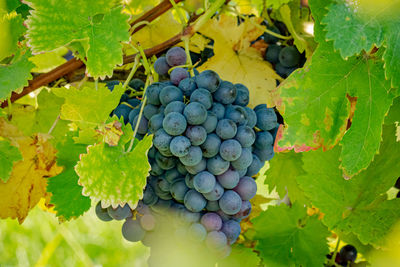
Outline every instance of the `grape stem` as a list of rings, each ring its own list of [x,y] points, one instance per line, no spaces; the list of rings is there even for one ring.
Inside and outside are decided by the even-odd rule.
[[[182,39],[184,43],[185,50],[187,58],[188,70],[189,68],[190,76],[193,77],[194,75],[193,64],[191,59],[189,46],[190,44],[190,38],[189,38],[186,36],[185,35]]]
[[[139,54],[135,59],[134,64],[126,80],[123,85],[123,89],[126,89],[130,81],[139,67],[140,66],[139,61]]]
[[[328,264],[330,266],[332,265],[336,266],[335,259],[336,259],[336,255],[337,255],[340,242],[341,241],[339,237],[338,238],[334,252],[331,259],[330,260]]]

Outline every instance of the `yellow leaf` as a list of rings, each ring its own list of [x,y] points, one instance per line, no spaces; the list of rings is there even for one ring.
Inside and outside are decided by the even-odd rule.
[[[161,43],[169,39],[180,32],[181,26],[174,18],[171,12],[167,12],[136,33],[132,36],[134,41],[139,42],[144,49],[152,47]]]
[[[96,131],[99,132],[102,136],[103,134],[103,141],[111,146],[117,146],[120,139],[123,134],[121,122],[117,121],[114,121],[104,125],[100,125],[98,130]]]
[[[276,79],[280,78],[275,72],[269,63],[263,59],[262,55],[257,49],[250,47],[251,42],[264,32],[253,24],[259,24],[260,20],[253,17],[237,26],[237,18],[226,15],[221,15],[219,19],[210,20],[205,26],[200,29],[200,32],[214,40],[214,53],[216,54],[198,69],[201,71],[208,69],[216,71],[222,79],[227,80],[233,83],[241,83],[247,86],[250,92],[250,101],[249,106],[253,107],[259,104],[265,103],[269,106],[275,106],[278,99],[278,93],[276,89]]]
[[[14,126],[8,124],[2,119],[0,122],[0,135],[5,135],[18,144],[20,150],[24,159],[15,163],[10,177],[7,183],[0,182],[0,218],[4,219],[9,217],[13,219],[17,218],[20,223],[22,223],[30,211],[39,201],[42,197],[47,198],[46,188],[47,184],[47,178],[59,174],[63,169],[56,165],[55,155],[56,151],[48,140],[49,136],[40,134],[30,137],[17,136],[16,131]]]

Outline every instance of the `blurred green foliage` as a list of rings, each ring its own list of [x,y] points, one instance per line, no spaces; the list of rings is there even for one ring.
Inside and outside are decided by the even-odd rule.
[[[42,211],[39,207],[35,207],[21,226],[17,221],[9,219],[5,220],[0,220],[0,267],[6,267],[10,266],[17,267],[33,266],[37,267],[42,266],[60,267],[71,266],[118,266],[143,267],[147,266],[147,259],[149,255],[149,249],[140,243],[131,243],[124,240],[121,233],[122,222],[113,221],[111,222],[103,222],[97,219],[93,208],[82,217],[72,221],[60,224],[54,214]]]

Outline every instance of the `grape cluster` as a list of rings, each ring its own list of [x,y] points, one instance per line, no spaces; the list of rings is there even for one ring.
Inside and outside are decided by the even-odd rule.
[[[257,186],[252,176],[256,175],[267,160],[274,156],[273,146],[279,125],[275,111],[263,104],[252,109],[247,106],[249,102],[249,90],[243,85],[221,80],[216,72],[209,70],[197,73],[192,78],[186,68],[175,67],[186,63],[186,53],[182,48],[174,47],[156,61],[154,67],[160,75],[166,75],[171,67],[175,66],[170,75],[170,81],[152,83],[146,90],[145,95],[147,99],[139,125],[138,133],[142,135],[149,133],[154,134],[153,145],[147,154],[151,168],[143,196],[135,211],[131,211],[128,206],[104,209],[99,205],[95,208],[99,218],[105,221],[113,219],[126,219],[122,229],[123,236],[128,240],[133,242],[141,240],[145,244],[150,244],[151,237],[163,226],[163,219],[168,213],[175,223],[166,223],[173,228],[166,232],[179,237],[183,236],[202,244],[212,251],[216,251],[223,256],[229,254],[231,244],[235,243],[241,232],[240,221],[249,216],[252,207],[250,201],[256,194]],[[138,120],[139,105],[128,113],[119,113],[135,127]]]
[[[283,78],[287,78],[294,70],[303,66],[306,59],[304,53],[300,54],[296,47],[292,45],[285,46],[280,43],[278,38],[274,36],[267,33],[265,33],[259,38],[265,41],[268,45],[265,55],[265,60],[271,63],[274,67],[277,74]],[[268,27],[271,31],[278,34],[282,34],[281,30],[278,27],[274,26],[272,27]],[[286,31],[283,28],[282,31]]]

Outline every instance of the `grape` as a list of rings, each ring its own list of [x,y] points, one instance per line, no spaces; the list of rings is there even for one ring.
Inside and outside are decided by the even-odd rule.
[[[191,225],[188,231],[189,233],[189,237],[193,240],[199,242],[203,241],[206,237],[207,236],[207,232],[203,225],[198,223],[195,223]]]
[[[226,108],[225,117],[227,119],[229,119],[240,125],[243,125],[247,123],[247,113],[243,107],[235,105],[231,105]]]
[[[400,176],[396,181],[395,185],[394,186],[395,188],[400,189]]]
[[[128,86],[132,88],[136,91],[143,91],[143,90],[145,86],[145,84],[141,79],[135,78],[136,79],[132,79],[128,84]]]
[[[300,54],[298,50],[293,46],[287,46],[282,49],[279,54],[279,62],[285,67],[293,67],[299,64],[301,55]]]
[[[212,106],[211,111],[216,115],[218,120],[220,120],[224,118],[225,114],[225,109],[224,105],[220,104],[222,103],[214,102]]]
[[[176,159],[172,157],[167,157],[162,155],[161,153],[157,152],[156,155],[155,159],[157,164],[164,170],[168,170],[173,168],[174,167],[176,163]]]
[[[162,88],[159,94],[160,103],[164,106],[165,106],[174,101],[183,101],[183,94],[181,90],[178,87],[174,86],[164,86],[166,87]]]
[[[273,129],[276,125],[277,123],[277,117],[274,110],[271,108],[267,109],[261,109],[256,111],[257,118],[257,122],[256,126],[260,129],[266,131]]]
[[[189,150],[188,154],[182,157],[179,157],[180,161],[185,165],[188,166],[192,166],[196,165],[201,161],[202,157],[202,152],[199,146],[191,146],[189,149]]]
[[[178,86],[181,81],[186,78],[189,78],[189,74],[187,70],[183,68],[176,68],[174,69],[173,69],[170,75],[170,80],[171,80],[173,84]]]
[[[137,132],[140,134],[146,134],[148,130],[148,121],[145,117],[141,117],[141,118]],[[137,115],[132,122],[132,129],[135,129],[137,123],[139,118],[139,115]]]
[[[159,97],[159,95],[161,91],[165,86],[165,84],[159,82],[155,82],[157,83],[154,83],[149,86],[146,91],[147,101],[148,104],[159,105],[161,104]]]
[[[126,125],[129,121],[129,115],[132,109],[128,106],[124,104],[119,104],[121,105],[118,105],[116,109],[115,109],[113,113],[119,118],[123,117],[124,121],[124,122]]]
[[[180,216],[185,222],[190,223],[194,223],[199,221],[200,217],[200,213],[196,212],[191,212],[185,208],[181,210],[180,215]]]
[[[202,216],[200,221],[201,223],[205,228],[208,232],[213,231],[218,231],[221,229],[222,225],[222,220],[220,216],[216,213],[212,212],[208,212]]]
[[[226,105],[228,104],[232,104],[235,100],[237,95],[237,90],[235,86],[230,82],[226,81],[222,81],[218,89],[215,93],[214,95],[214,99],[219,102]]]
[[[188,137],[192,145],[197,146],[198,146],[204,143],[207,137],[207,133],[204,127],[200,126],[188,126],[185,133],[186,137]]]
[[[203,153],[203,157],[210,158],[215,156],[219,153],[220,143],[221,145],[221,140],[216,134],[212,133],[212,134],[207,135],[206,139],[202,145],[201,146],[202,151]]]
[[[240,126],[237,128],[237,132],[235,138],[240,143],[242,147],[251,147],[255,141],[256,137],[256,135],[253,129],[247,126]]]
[[[186,78],[181,81],[180,82],[178,87],[180,88],[185,96],[189,96],[194,92],[197,87],[195,80],[195,78],[191,77],[190,78]]]
[[[185,65],[186,63],[187,58],[185,50],[180,47],[174,47],[170,49],[169,49],[166,54],[166,60],[169,66],[174,66]]]
[[[205,107],[201,104],[197,102],[192,102],[187,105],[184,110],[184,115],[186,118],[188,123],[192,125],[199,125],[205,122],[207,118],[207,111]]]
[[[233,220],[229,220],[224,222],[221,230],[226,236],[230,245],[231,245],[236,241],[239,236],[241,232],[241,228],[239,223],[237,221]]]
[[[115,86],[121,83],[117,80],[113,80],[111,81],[106,82],[106,85],[111,92],[112,92]]]
[[[150,174],[152,175],[159,176],[157,175],[161,175],[165,172],[164,171],[155,161],[151,161],[149,162],[151,166]]]
[[[268,161],[272,159],[274,155],[274,150],[272,146],[270,146],[265,149],[260,150],[260,149],[256,148],[253,152],[261,161]]]
[[[207,167],[208,171],[215,175],[219,175],[225,172],[229,167],[229,162],[221,158],[221,156],[217,155],[217,156],[210,158],[207,161]]]
[[[96,214],[99,219],[106,222],[109,221],[113,220],[113,219],[108,213],[107,208],[102,208],[101,205],[101,201],[99,201],[96,206],[95,211]]]
[[[199,212],[206,206],[207,202],[205,198],[198,192],[196,190],[190,189],[186,194],[184,198],[184,204],[187,209],[193,212]]]
[[[260,160],[254,153],[253,155],[253,159],[249,167],[248,168],[246,175],[249,176],[253,176],[257,174],[262,167],[263,167],[264,163],[260,161]]]
[[[172,201],[170,200],[166,200],[160,199],[155,205],[151,206],[151,208],[154,212],[158,213],[162,213],[166,211],[171,207],[172,203]]]
[[[178,172],[182,175],[186,175],[187,173],[186,167],[179,161],[177,163],[177,168]]]
[[[228,242],[227,239],[226,235],[222,232],[218,231],[213,231],[208,233],[205,241],[207,246],[210,250],[218,250],[226,246],[227,242]]]
[[[219,200],[219,205],[221,209],[225,214],[229,215],[233,215],[239,212],[241,208],[242,203],[242,199],[238,193],[232,190],[228,190],[226,191],[225,191],[221,198]]]
[[[242,152],[242,148],[239,142],[233,139],[229,139],[222,142],[220,148],[220,154],[223,159],[227,161],[232,161],[237,160],[240,156]]]
[[[189,149],[191,145],[191,144],[190,140],[186,137],[182,136],[177,136],[173,138],[170,143],[170,150],[173,155],[177,157],[181,157],[185,156],[189,153]]]
[[[171,194],[173,198],[179,201],[183,201],[185,196],[185,195],[189,189],[186,185],[185,182],[186,181],[178,181],[174,183],[173,183],[170,190]]]
[[[138,220],[127,219],[124,223],[122,227],[122,234],[124,238],[128,241],[132,242],[136,242],[139,241],[144,238],[146,232],[145,231],[141,226]]]
[[[242,203],[240,211],[234,215],[234,218],[239,219],[241,219],[240,220],[248,217],[251,211],[252,207],[250,201],[246,200],[247,201],[242,201]]]
[[[186,129],[187,125],[186,119],[185,118],[182,114],[175,112],[171,112],[166,115],[163,121],[163,127],[165,131],[169,134],[174,136],[182,134]]]
[[[108,213],[110,217],[116,220],[122,220],[132,215],[129,205],[125,204],[123,207],[119,206],[115,209],[110,206],[107,209]]]
[[[190,102],[197,102],[203,104],[206,109],[210,109],[212,106],[213,102],[211,93],[207,90],[202,88],[199,88],[192,93],[190,97]]]
[[[164,150],[162,151],[169,150],[170,146],[170,143],[173,137],[166,133],[164,129],[159,129],[154,135],[153,141],[153,145],[159,150]]]
[[[129,98],[129,96],[125,93],[121,96],[120,101],[120,103],[126,102]]]
[[[239,84],[235,84],[235,86],[237,90],[237,94],[236,98],[234,102],[235,105],[239,105],[244,107],[248,105],[249,101],[249,91],[247,87],[242,84],[238,83]]]
[[[200,162],[197,164],[193,166],[187,166],[185,167],[187,171],[191,174],[196,174],[200,172],[205,170],[206,169],[206,165],[207,163],[206,159],[202,158]]]
[[[223,222],[227,221],[232,218],[230,217],[232,216],[230,216],[225,213],[220,209],[221,210],[219,210],[216,212],[221,218]]]
[[[210,211],[218,211],[220,209],[218,201],[208,201],[206,207],[207,210]]]
[[[245,110],[247,114],[247,121],[246,125],[250,127],[250,128],[254,128],[257,122],[257,117],[255,111],[248,107],[244,107]]]
[[[188,188],[193,189],[194,189],[193,180],[194,176],[190,174],[187,174],[185,177],[185,183]]]
[[[147,185],[145,191],[144,189],[143,198],[143,203],[147,205],[153,205],[157,202],[158,198],[153,189],[150,185]]]
[[[146,214],[144,215],[139,218],[140,224],[144,230],[149,231],[155,230],[154,229],[156,224],[156,220],[154,216],[150,214]]]
[[[154,66],[154,70],[160,75],[164,75],[168,74],[168,69],[169,71],[170,67],[167,62],[166,57],[160,57],[155,61]]]
[[[136,215],[141,216],[145,214],[150,214],[151,212],[149,206],[144,204],[143,201],[139,201],[137,205],[136,210],[139,213]]]
[[[179,101],[175,101],[171,102],[166,106],[164,111],[164,115],[168,115],[167,114],[172,112],[183,113],[184,107],[185,109],[185,104],[183,102]]]
[[[233,190],[239,194],[242,200],[249,200],[254,197],[257,191],[257,185],[253,178],[246,176],[245,176],[241,178],[238,184]],[[220,205],[221,207],[221,202]]]
[[[165,173],[164,178],[170,183],[176,182],[174,181],[180,178],[182,178],[180,173],[178,172],[177,168],[172,169],[168,170]],[[179,163],[178,161],[177,163]]]
[[[228,169],[227,171],[222,174],[217,176],[218,181],[224,188],[229,189],[233,189],[238,183],[240,178],[238,172],[234,170]]]
[[[279,55],[281,50],[281,46],[274,44],[270,44],[272,45],[269,45],[266,51],[265,58],[265,60],[269,61],[271,63],[275,64],[279,62]]]
[[[212,201],[216,201],[220,199],[224,192],[224,188],[217,182],[211,192],[203,194],[203,195],[207,200]]]
[[[195,80],[198,87],[199,88],[204,88],[208,90],[212,93],[213,93],[217,90],[220,85],[221,81],[217,73],[211,70],[206,70],[202,72],[199,75],[195,76]]]
[[[199,192],[202,193],[208,193],[212,191],[214,189],[216,182],[215,176],[210,173],[206,171],[203,171],[194,176],[193,181],[194,188]]]
[[[275,127],[275,129],[274,127],[271,131],[270,129],[269,131],[271,134],[274,140],[275,141],[277,134],[277,133],[279,129],[280,125],[278,122]]]
[[[206,120],[202,125],[205,129],[207,133],[212,133],[216,128],[218,121],[218,119],[216,115],[212,112],[208,111],[207,119]]]
[[[272,146],[274,141],[274,139],[272,135],[267,131],[260,131],[262,132],[257,132],[256,135],[255,146],[259,149],[267,149],[267,148]]]
[[[262,35],[262,40],[263,38],[265,42],[271,44],[276,43],[279,39],[276,37],[266,32]],[[278,28],[274,26],[268,29],[278,34],[280,34],[280,32]]]
[[[223,119],[219,121],[216,128],[216,132],[218,136],[222,139],[229,139],[233,138],[236,134],[237,132],[237,128],[236,123],[231,120],[227,119]]]
[[[351,245],[347,245],[343,247],[342,247],[339,253],[340,257],[340,262],[339,264],[343,266],[348,266],[348,262],[353,262],[356,260],[357,256],[357,251],[355,247]]]
[[[154,105],[150,104],[148,104],[144,107],[143,112],[143,114],[146,119],[149,120],[155,115],[158,114],[158,107]]]
[[[155,133],[160,129],[162,128],[162,124],[164,119],[164,115],[160,113],[151,117],[151,118],[148,123],[148,128],[151,133]]]
[[[247,172],[247,168],[241,169],[236,169],[235,167],[235,170],[239,173],[239,177],[241,177],[245,176]],[[243,154],[244,148],[242,151],[242,156]],[[252,155],[251,158],[252,160]],[[233,165],[232,167],[234,167]]]
[[[158,181],[158,185],[161,190],[165,192],[169,192],[170,190],[170,183],[166,180],[162,178],[159,178]]]
[[[256,112],[259,110],[263,109],[267,109],[267,105],[265,104],[258,104],[253,110]]]
[[[135,107],[139,106],[141,102],[139,99],[135,98],[130,98],[132,99],[128,99],[126,102],[132,106]]]
[[[284,67],[281,63],[277,63],[275,66],[276,73],[283,78],[287,78],[291,73],[297,69],[296,67],[292,67],[288,68],[289,67]]]

